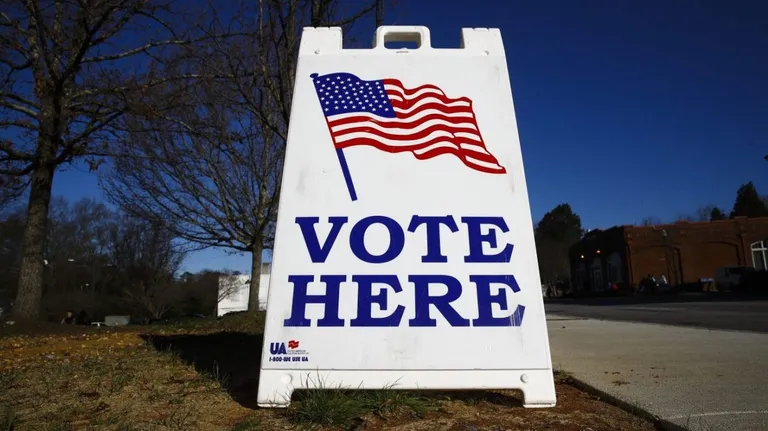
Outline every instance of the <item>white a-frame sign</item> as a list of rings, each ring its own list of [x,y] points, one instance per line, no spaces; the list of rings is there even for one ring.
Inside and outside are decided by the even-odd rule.
[[[501,33],[495,29],[463,29],[460,49],[432,49],[427,27],[380,27],[372,49],[343,49],[340,28],[305,28],[297,68],[270,283],[258,398],[260,406],[287,406],[294,389],[321,387],[453,389],[522,389],[527,407],[554,406],[555,392],[527,188]],[[383,46],[389,41],[417,41],[417,49],[390,49]]]

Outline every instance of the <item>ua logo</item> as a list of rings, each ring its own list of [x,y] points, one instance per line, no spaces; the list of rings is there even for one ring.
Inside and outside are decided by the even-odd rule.
[[[276,343],[272,342],[271,344],[270,342],[270,352],[272,355],[285,354],[287,353],[285,343],[281,342]]]

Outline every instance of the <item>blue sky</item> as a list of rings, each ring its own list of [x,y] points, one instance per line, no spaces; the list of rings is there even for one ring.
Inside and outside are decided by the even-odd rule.
[[[568,202],[581,217],[585,228],[606,228],[614,225],[637,223],[649,215],[668,221],[710,203],[730,211],[738,186],[752,180],[761,194],[768,194],[768,131],[768,2],[743,0],[739,2],[679,0],[622,1],[606,0],[558,1],[474,0],[397,0],[397,5],[387,13],[386,24],[429,26],[434,47],[458,47],[461,27],[498,27],[504,39],[534,220],[558,204]],[[82,197],[102,198],[96,176],[74,168],[57,174],[53,193],[75,199]],[[249,271],[251,257],[210,250],[193,255],[186,263],[187,269],[224,268]]]

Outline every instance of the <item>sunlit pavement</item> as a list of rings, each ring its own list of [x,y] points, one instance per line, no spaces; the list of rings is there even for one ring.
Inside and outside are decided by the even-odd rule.
[[[646,410],[670,422],[695,430],[768,430],[768,350],[768,334],[706,329],[656,324],[624,322],[576,318],[549,313],[547,317],[553,364],[555,368],[569,373],[587,384]]]

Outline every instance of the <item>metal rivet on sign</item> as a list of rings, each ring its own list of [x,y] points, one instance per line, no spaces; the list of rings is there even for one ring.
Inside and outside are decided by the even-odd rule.
[[[320,55],[320,50],[318,49],[314,51],[314,54],[318,55],[319,53]]]
[[[485,50],[484,53],[486,55],[490,55],[490,52],[487,50]]]
[[[529,376],[526,374],[522,374],[521,377],[521,381],[524,383],[528,383],[529,381]]]

